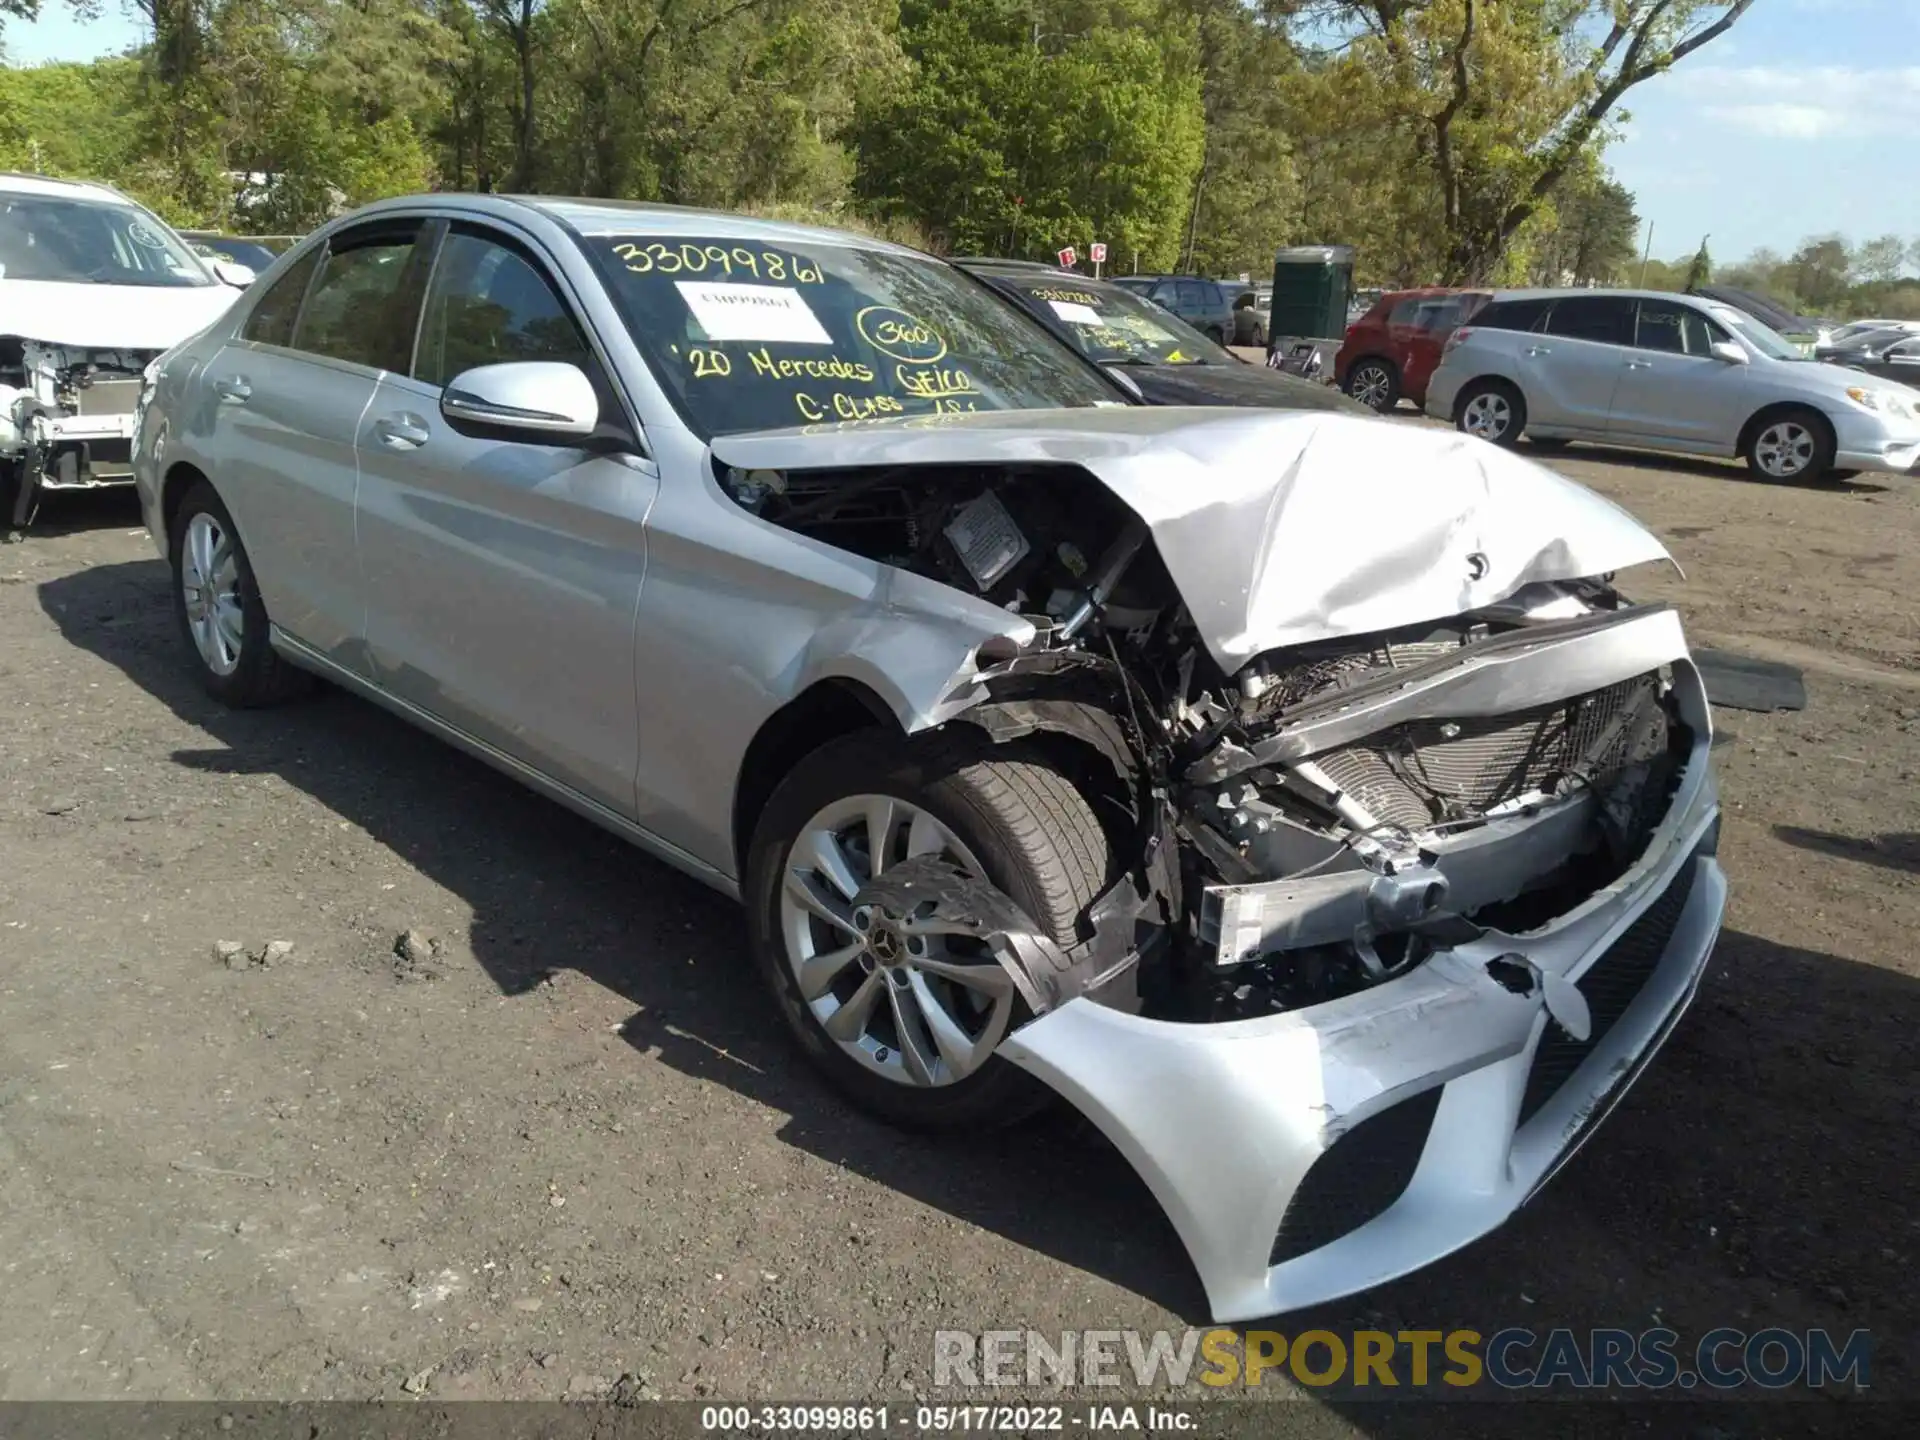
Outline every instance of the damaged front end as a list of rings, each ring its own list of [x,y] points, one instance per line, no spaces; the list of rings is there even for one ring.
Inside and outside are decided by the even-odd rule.
[[[1561,1163],[1665,1035],[1696,987],[1724,907],[1707,701],[1672,609],[1630,603],[1574,544],[1552,535],[1497,578],[1485,516],[1459,515],[1460,575],[1394,573],[1381,586],[1470,602],[1440,615],[1352,633],[1330,618],[1313,634],[1307,601],[1275,578],[1274,545],[1222,539],[1254,567],[1204,576],[1195,505],[1168,517],[1124,481],[1054,464],[881,465],[851,473],[732,468],[723,476],[736,501],[768,521],[961,588],[1023,618],[1033,638],[985,641],[924,721],[976,726],[1000,742],[1039,736],[1076,746],[1108,791],[1123,874],[1086,912],[1079,946],[1056,946],[1003,893],[930,860],[890,868],[872,900],[901,923],[976,938],[1007,968],[1033,1015],[999,1049],[1088,1114],[1135,1164],[1175,1222],[1221,1321],[1249,1319],[1355,1291],[1427,1263],[1498,1225]],[[1298,466],[1241,518],[1262,523],[1310,490]],[[1655,559],[1651,538],[1613,554]],[[1379,615],[1359,593],[1347,612]]]
[[[161,352],[157,350],[101,349],[50,344],[27,338],[0,337],[0,464],[13,473],[10,501],[0,520],[18,528],[29,524],[39,495],[44,490],[93,488],[131,483],[134,423],[146,368]]]

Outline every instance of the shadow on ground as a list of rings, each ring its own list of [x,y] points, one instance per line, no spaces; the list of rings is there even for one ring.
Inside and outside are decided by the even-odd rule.
[[[779,1138],[988,1231],[1149,1297],[1192,1324],[1206,1321],[1204,1299],[1172,1231],[1145,1188],[1098,1134],[1068,1112],[993,1138],[928,1141],[903,1136],[852,1113],[797,1060],[745,960],[737,906],[371,706],[336,692],[272,712],[226,712],[196,686],[173,633],[163,567],[147,562],[101,566],[42,585],[41,604],[71,642],[109,662],[207,736],[172,758],[189,769],[275,775],[321,802],[472,906],[471,951],[504,994],[524,993],[555,967],[575,968],[636,1007],[624,1033],[636,1050],[684,1072],[716,1081],[788,1117]],[[1552,1186],[1499,1233],[1414,1277],[1280,1322],[1281,1329],[1476,1329],[1670,1325],[1691,1339],[1716,1326],[1871,1328],[1882,1338],[1872,1377],[1878,1394],[1905,1385],[1905,1360],[1889,1342],[1916,1331],[1917,1305],[1907,1280],[1920,1240],[1909,1197],[1919,1131],[1908,1093],[1920,1024],[1920,984],[1882,967],[1733,932],[1724,937],[1695,1011],[1631,1096]],[[1423,1407],[1417,1414],[1354,1402],[1348,1418],[1380,1435],[1466,1423],[1482,1406]],[[1554,1411],[1556,1433],[1583,1433],[1583,1405]],[[1759,1408],[1729,1405],[1726,1424]],[[705,958],[687,965],[690,938]],[[1461,1433],[1488,1433],[1490,1416]]]
[[[1920,832],[1889,833],[1876,836],[1857,837],[1793,826],[1774,826],[1773,832],[1777,838],[1797,848],[1910,874],[1920,874]]]

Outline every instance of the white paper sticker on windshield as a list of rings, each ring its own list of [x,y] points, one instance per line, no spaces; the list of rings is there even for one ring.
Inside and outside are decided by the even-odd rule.
[[[679,281],[675,286],[708,339],[718,342],[737,341],[829,345],[833,341],[798,291],[789,287],[743,284]]]
[[[1058,318],[1067,324],[1097,328],[1104,326],[1107,323],[1095,309],[1083,304],[1053,300],[1048,302]]]

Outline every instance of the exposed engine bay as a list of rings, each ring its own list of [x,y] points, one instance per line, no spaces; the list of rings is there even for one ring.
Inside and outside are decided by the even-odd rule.
[[[1032,736],[1104,757],[1092,783],[1104,787],[1114,852],[1128,872],[1090,911],[1084,946],[1050,956],[1056,972],[1029,994],[1030,1003],[1075,993],[1162,1019],[1207,1022],[1282,1013],[1371,987],[1490,932],[1524,933],[1572,910],[1629,869],[1666,813],[1692,745],[1666,666],[1512,707],[1471,700],[1450,713],[1447,698],[1468,660],[1491,667],[1539,642],[1580,636],[1638,612],[1605,578],[1527,584],[1501,602],[1435,623],[1267,651],[1228,675],[1202,642],[1144,523],[1119,497],[1074,466],[911,466],[849,470],[721,472],[734,501],[770,523],[973,594],[1032,623],[1033,643],[977,656],[977,679],[990,698],[955,717],[1005,741]]]
[[[128,483],[131,479],[132,429],[145,367],[161,352],[53,346],[29,339],[0,337],[0,462],[20,466],[12,516],[0,515],[0,523],[25,524],[37,491]]]

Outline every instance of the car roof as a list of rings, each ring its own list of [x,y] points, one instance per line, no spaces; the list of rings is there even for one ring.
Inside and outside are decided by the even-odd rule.
[[[1708,296],[1650,289],[1602,287],[1561,287],[1557,288],[1533,288],[1497,289],[1492,292],[1495,302],[1543,300],[1596,296],[1617,298],[1691,301],[1697,304],[1728,304]]]
[[[999,257],[977,256],[954,256],[948,258],[950,263],[967,270],[985,270],[1031,272],[1077,276],[1078,272],[1068,271],[1045,262]]]
[[[67,179],[16,172],[0,172],[0,194],[37,195],[128,204],[133,203],[127,195],[111,186],[97,182]]]
[[[979,275],[998,275],[1010,278],[1024,277],[1034,279],[1044,278],[1083,283],[1112,283],[1108,277],[1095,277],[1038,262],[972,257],[957,257],[949,261],[958,268]]]
[[[923,252],[877,238],[823,226],[748,216],[719,210],[599,198],[441,192],[406,196],[380,201],[352,213],[355,218],[422,209],[453,210],[510,221],[534,210],[586,236],[623,235],[656,235],[662,237],[714,236],[779,245],[823,244],[929,259]]]

